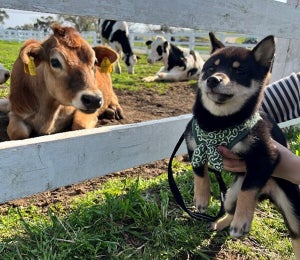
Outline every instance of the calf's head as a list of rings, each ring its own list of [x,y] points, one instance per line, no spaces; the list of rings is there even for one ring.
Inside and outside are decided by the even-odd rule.
[[[161,36],[157,36],[155,40],[153,41],[150,40],[146,42],[146,44],[150,50],[150,52],[147,59],[148,63],[152,64],[156,62],[166,60],[169,54],[170,45],[167,40],[163,37]]]
[[[73,27],[65,27],[55,24],[51,26],[53,33],[48,39],[41,43],[34,40],[27,41],[20,53],[20,57],[25,65],[34,69],[35,76],[39,78],[39,82],[44,85],[49,94],[62,105],[70,105],[86,113],[94,113],[102,104],[102,92],[98,89],[95,77],[96,69],[96,65],[101,63],[104,58],[108,58],[112,64],[117,58],[117,54],[112,50],[106,47],[104,51],[94,51],[92,47],[87,43]]]
[[[128,54],[125,54],[123,58],[126,65],[127,66],[127,70],[129,74],[134,74],[134,66],[137,64],[138,56],[134,55],[136,54],[130,53],[126,53]]]

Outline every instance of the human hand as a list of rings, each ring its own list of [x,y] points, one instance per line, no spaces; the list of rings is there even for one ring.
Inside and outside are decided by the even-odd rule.
[[[226,171],[237,172],[245,172],[246,170],[246,166],[245,161],[233,153],[227,148],[223,146],[218,146],[217,150],[221,155],[223,158],[223,164],[224,168]]]

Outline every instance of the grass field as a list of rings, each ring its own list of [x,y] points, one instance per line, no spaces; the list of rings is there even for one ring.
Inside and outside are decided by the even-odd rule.
[[[222,259],[291,259],[292,249],[288,234],[281,216],[267,200],[259,204],[250,234],[238,240],[231,239],[227,231],[218,233],[208,230],[207,223],[191,219],[176,205],[169,190],[166,173],[154,178],[147,178],[141,173],[136,176],[116,177],[107,178],[96,190],[79,197],[75,197],[70,203],[57,203],[50,206],[48,211],[44,212],[39,208],[35,206],[16,208],[11,207],[6,211],[0,211],[0,259],[140,259],[212,259],[217,252]],[[144,86],[140,78],[156,72],[161,65],[153,66],[146,66],[146,55],[142,55],[136,70],[136,74],[130,78],[126,73],[122,74],[122,80],[113,79],[115,88],[126,88],[133,91],[145,87],[155,88],[159,93],[169,86],[163,83]],[[174,161],[174,167],[176,174],[176,180],[185,199],[189,205],[193,204],[192,199],[193,189],[191,167],[185,163]],[[19,43],[12,43],[0,42],[0,62],[10,69],[20,47]],[[298,130],[290,130],[287,134],[294,151],[300,150]],[[213,191],[214,196],[211,201],[211,209],[214,213],[218,209],[217,186],[213,181]],[[230,177],[225,178],[230,182]]]

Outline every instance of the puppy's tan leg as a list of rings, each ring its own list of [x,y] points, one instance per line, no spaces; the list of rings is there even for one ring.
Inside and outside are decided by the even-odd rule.
[[[292,239],[292,244],[294,251],[295,255],[295,259],[298,260],[300,260],[300,238],[296,239]]]
[[[211,224],[211,228],[214,230],[222,230],[229,226],[232,222],[236,206],[237,198],[241,188],[244,178],[244,176],[239,176],[236,180],[228,190],[225,197],[225,201],[224,206],[227,213],[223,218],[221,218],[214,223]]]
[[[226,214],[225,216],[219,219],[215,222],[214,221],[211,225],[212,230],[217,230],[219,231],[224,229],[228,227],[232,221],[233,217],[234,216],[230,214]]]
[[[240,191],[238,198],[233,220],[230,227],[230,233],[231,237],[239,237],[250,231],[251,225],[253,218],[254,212],[256,205],[257,201],[257,197],[258,191],[256,190],[250,189],[252,190]]]
[[[98,114],[97,110],[95,113],[90,114],[86,114],[82,112],[77,110],[74,115],[72,130],[74,130],[87,129],[96,127],[98,120]]]
[[[196,174],[194,174],[194,200],[196,208],[201,212],[205,212],[206,208],[207,209],[210,199],[210,182],[208,174],[207,165],[205,165],[204,168],[204,176],[202,177]]]

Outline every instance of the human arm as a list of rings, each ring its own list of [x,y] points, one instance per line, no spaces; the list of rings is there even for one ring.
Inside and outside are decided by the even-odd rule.
[[[273,176],[285,179],[294,183],[300,185],[300,157],[299,157],[292,153],[289,149],[274,141],[274,144],[277,148],[280,154],[281,158],[279,163],[276,167],[273,173]],[[244,161],[225,147],[219,145],[218,150],[221,155],[222,155],[224,168],[225,170],[235,172],[246,172],[246,166]]]

